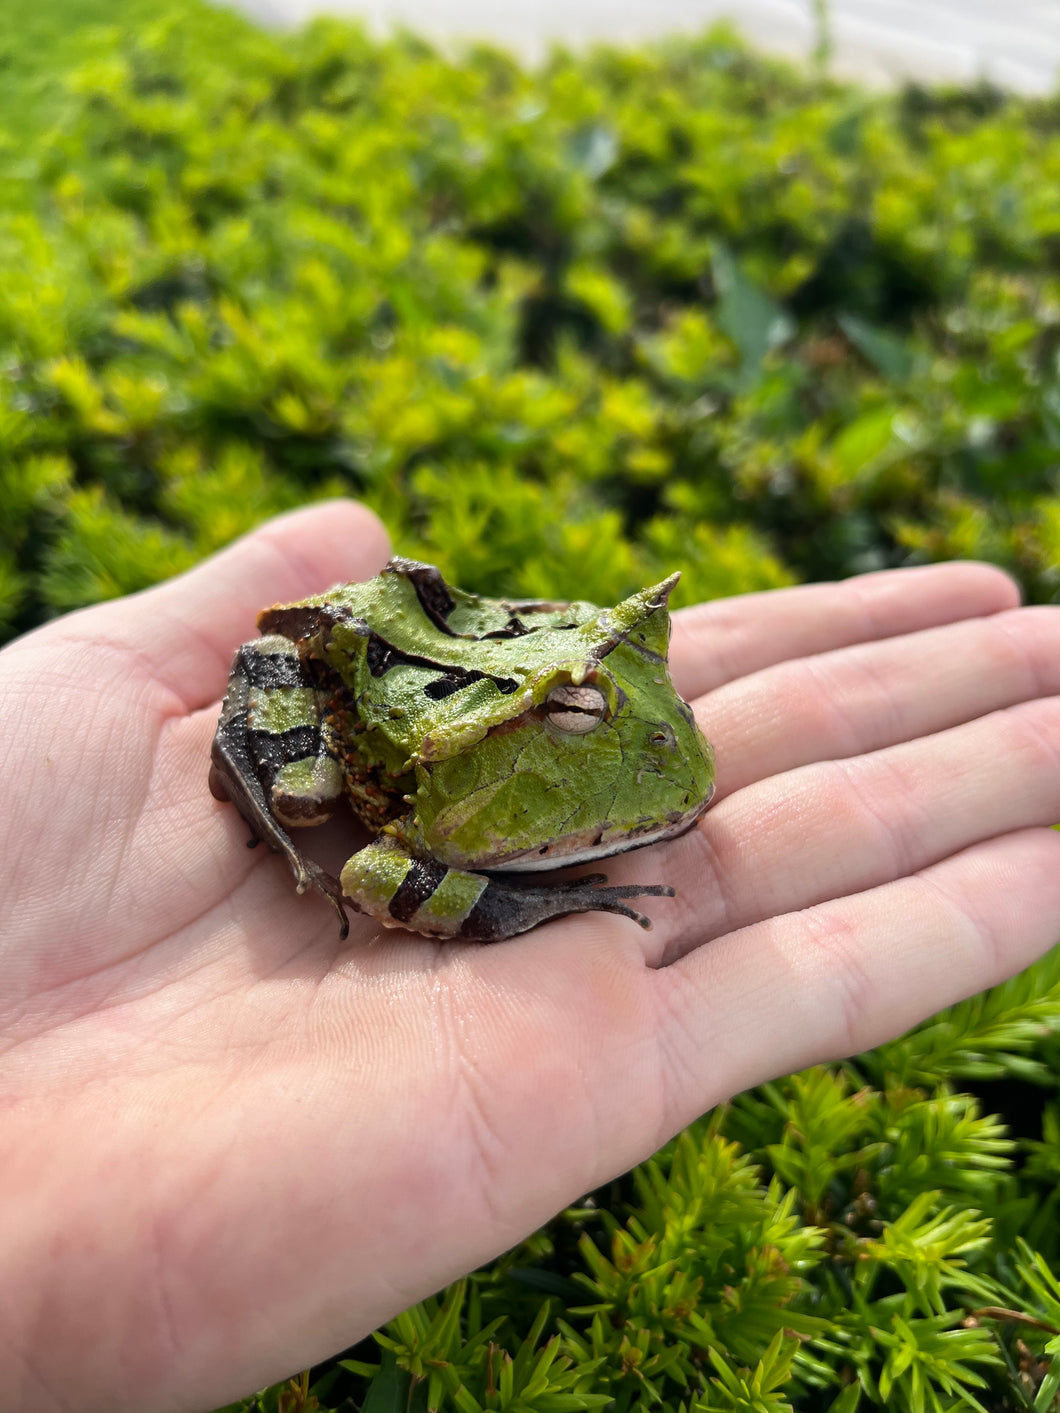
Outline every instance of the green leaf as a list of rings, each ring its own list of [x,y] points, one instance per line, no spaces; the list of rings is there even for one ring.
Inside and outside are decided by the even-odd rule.
[[[856,1413],[861,1397],[862,1389],[858,1383],[852,1383],[842,1390],[829,1406],[827,1413]]]
[[[903,341],[852,312],[842,312],[837,317],[837,322],[846,336],[858,351],[887,379],[896,382],[904,381],[912,373],[914,365],[914,354]]]
[[[413,1386],[411,1377],[407,1371],[398,1367],[391,1351],[384,1351],[379,1372],[373,1379],[360,1413],[410,1413]]]
[[[613,129],[603,124],[593,124],[577,131],[569,140],[567,148],[571,161],[591,179],[595,180],[604,175],[614,164],[617,157],[619,144],[617,136]]]
[[[792,338],[795,332],[794,322],[782,307],[746,277],[729,248],[718,240],[713,249],[713,274],[718,293],[717,319],[720,326],[736,345],[742,358],[741,384],[746,387],[755,379],[766,356]]]

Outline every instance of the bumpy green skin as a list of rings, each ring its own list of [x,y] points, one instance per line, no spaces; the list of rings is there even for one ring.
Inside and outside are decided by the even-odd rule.
[[[301,891],[310,886],[330,898],[347,930],[343,902],[389,926],[404,926],[431,936],[500,940],[570,911],[616,911],[650,926],[624,899],[674,891],[663,885],[603,887],[599,874],[558,885],[514,877],[610,855],[688,830],[707,806],[714,788],[713,753],[668,678],[668,595],[677,576],[608,610],[586,603],[488,600],[451,588],[431,566],[395,559],[374,579],[263,612],[258,621],[264,637],[242,646],[235,660],[212,754],[211,787],[219,798],[233,800],[257,836],[287,856]],[[378,837],[349,860],[337,881],[300,853],[287,830],[323,821],[342,794]]]

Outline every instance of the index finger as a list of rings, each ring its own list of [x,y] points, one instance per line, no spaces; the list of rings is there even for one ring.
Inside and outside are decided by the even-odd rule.
[[[862,642],[883,639],[964,619],[991,615],[1020,605],[1020,592],[1014,580],[992,565],[968,561],[881,571],[834,583],[820,583],[723,599],[675,612],[670,666],[677,690],[688,700],[754,671],[799,657],[813,655]]]

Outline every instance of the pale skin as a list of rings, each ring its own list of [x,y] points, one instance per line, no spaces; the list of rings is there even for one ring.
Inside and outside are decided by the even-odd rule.
[[[175,582],[50,624],[0,653],[0,907],[3,986],[0,990],[0,1403],[37,1412],[206,1410],[342,1349],[398,1311],[510,1246],[579,1195],[635,1164],[703,1110],[760,1080],[881,1043],[931,1012],[1025,967],[1060,935],[1060,717],[1060,609],[1021,609],[1013,583],[990,567],[955,563],[724,601],[677,614],[671,667],[719,755],[718,801],[690,836],[607,863],[614,882],[672,881],[679,897],[647,900],[654,931],[602,913],[569,918],[496,946],[429,942],[353,916],[349,945],[337,943],[334,913],[316,897],[298,898],[282,860],[244,847],[247,827],[205,785],[209,748],[234,646],[251,636],[257,609],[378,572],[388,553],[383,530],[364,509],[342,502],[277,520]]]

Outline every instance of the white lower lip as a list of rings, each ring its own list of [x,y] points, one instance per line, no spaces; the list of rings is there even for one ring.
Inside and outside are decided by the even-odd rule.
[[[651,832],[624,839],[613,840],[569,854],[558,851],[544,855],[536,853],[508,862],[487,866],[478,866],[479,872],[540,872],[600,860],[676,837],[688,831],[704,811],[709,800],[689,815],[673,823],[666,824]]]

